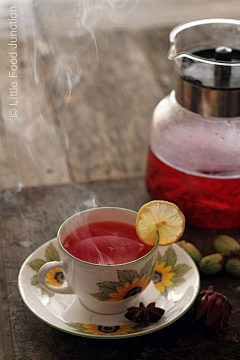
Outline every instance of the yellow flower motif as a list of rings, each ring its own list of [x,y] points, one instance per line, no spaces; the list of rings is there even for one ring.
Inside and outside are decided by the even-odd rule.
[[[94,324],[83,324],[82,327],[86,330],[83,330],[83,332],[96,335],[118,335],[127,334],[135,331],[133,328],[134,325],[131,324],[127,324],[119,326],[105,326]]]
[[[62,285],[64,281],[64,277],[62,272],[60,268],[54,268],[48,272],[46,276],[46,280],[47,284],[54,286],[58,286],[58,287]]]
[[[129,281],[125,282],[124,286],[122,287],[120,286],[116,288],[117,292],[108,293],[108,295],[112,298],[108,300],[110,301],[116,301],[128,298],[137,294],[141,292],[146,288],[149,283],[152,277],[148,277],[146,280],[146,275],[144,275],[140,280],[139,277],[135,277],[132,282]]]
[[[158,261],[156,264],[155,271],[153,277],[153,281],[155,285],[156,289],[163,293],[165,292],[167,286],[172,286],[175,284],[170,280],[177,274],[175,272],[171,272],[173,266],[171,265],[165,267],[166,263],[166,261],[159,263]]]

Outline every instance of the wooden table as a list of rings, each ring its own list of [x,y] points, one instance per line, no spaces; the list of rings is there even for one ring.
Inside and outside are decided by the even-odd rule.
[[[208,277],[201,276],[201,288],[205,289],[210,285],[214,285],[216,291],[224,293],[233,302],[233,312],[226,328],[217,338],[209,338],[203,330],[193,323],[193,308],[180,319],[168,327],[151,334],[136,338],[116,340],[97,340],[78,337],[66,334],[52,328],[43,323],[28,310],[23,303],[18,292],[17,279],[19,268],[26,257],[41,244],[54,237],[58,228],[66,214],[74,213],[79,206],[84,189],[79,185],[60,185],[49,187],[28,188],[20,192],[12,191],[10,196],[4,192],[1,198],[1,248],[0,265],[1,271],[0,292],[1,296],[0,309],[1,330],[0,345],[2,359],[32,360],[43,359],[47,360],[70,359],[115,359],[124,360],[135,359],[139,360],[152,359],[210,359],[215,358],[223,360],[234,360],[238,359],[240,344],[239,326],[240,322],[240,291],[239,280],[224,273]],[[86,184],[88,189],[98,194],[100,205],[116,205],[137,210],[148,198],[145,188],[144,181],[140,178],[94,182]],[[218,232],[214,231],[187,227],[183,238],[198,245],[204,255],[212,252],[212,241]],[[228,231],[229,234],[238,235],[238,231]],[[67,203],[67,209],[62,205]],[[65,214],[61,214],[64,208]]]
[[[149,199],[144,182],[144,173],[152,111],[160,99],[171,90],[171,65],[166,59],[170,27],[128,31],[116,30],[97,33],[99,63],[94,58],[96,49],[91,45],[84,53],[83,48],[85,39],[74,38],[70,41],[59,34],[56,50],[68,54],[72,51],[81,64],[82,72],[80,83],[74,86],[66,110],[67,92],[60,94],[58,83],[53,81],[54,65],[51,49],[51,34],[37,16],[39,33],[36,38],[39,53],[39,70],[44,79],[44,92],[30,79],[25,85],[25,90],[32,102],[26,111],[26,102],[22,102],[21,112],[27,115],[22,119],[25,131],[16,133],[6,121],[1,123],[8,134],[8,138],[1,137],[6,150],[5,157],[0,159],[3,165],[1,169],[0,226],[0,360],[8,360],[111,359],[134,359],[138,360],[155,359],[211,359],[234,360],[239,358],[240,344],[240,281],[224,273],[209,277],[202,276],[200,288],[204,289],[213,284],[216,291],[224,293],[233,302],[233,312],[226,328],[217,338],[209,338],[203,330],[193,323],[193,313],[192,309],[174,324],[157,332],[138,338],[102,341],[72,336],[51,328],[40,321],[25,307],[18,292],[17,277],[22,263],[33,250],[56,235],[56,231],[65,218],[84,208],[83,199],[98,199],[99,206],[121,206],[136,210]],[[208,230],[187,226],[183,238],[196,244],[204,255],[213,252],[212,243],[216,235],[223,231]],[[23,78],[31,70],[31,40],[28,45],[19,48],[19,65]],[[32,133],[32,122],[39,114],[43,115],[41,127],[37,121]],[[239,238],[239,229],[225,232]],[[13,172],[9,177],[9,163]],[[16,177],[20,185],[16,187]],[[59,98],[63,101],[59,107]]]

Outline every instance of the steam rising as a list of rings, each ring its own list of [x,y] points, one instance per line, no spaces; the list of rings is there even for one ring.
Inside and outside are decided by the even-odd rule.
[[[77,85],[81,86],[81,76],[85,69],[82,67],[81,60],[73,45],[73,40],[79,39],[82,54],[89,53],[96,63],[99,59],[95,30],[99,27],[103,28],[112,21],[120,21],[122,17],[135,8],[137,0],[74,0],[70,1],[54,0],[43,0],[32,3],[27,1],[13,1],[12,5],[17,6],[18,22],[18,75],[19,95],[18,116],[14,118],[9,116],[8,94],[7,90],[9,86],[8,72],[3,80],[6,84],[6,90],[1,99],[2,120],[6,135],[5,137],[0,137],[0,150],[4,148],[5,159],[1,159],[15,169],[15,173],[10,175],[6,183],[4,172],[0,175],[5,188],[17,188],[19,192],[23,187],[45,185],[71,183],[71,171],[66,162],[70,141],[62,116],[58,118],[58,114],[68,110],[67,106],[69,102],[73,88]],[[98,205],[97,195],[79,185],[72,183],[72,191],[68,191],[64,200],[56,199],[53,205],[59,213],[60,219],[64,220],[75,212]],[[28,221],[21,210],[13,193],[6,191],[4,200],[6,205],[12,207],[14,203],[28,225],[36,226],[35,221]],[[62,44],[62,37],[69,41],[69,50],[65,48]],[[74,209],[69,205],[71,202],[77,204]],[[80,195],[76,199],[76,189]],[[6,37],[6,49],[9,41]],[[7,6],[5,14],[10,11]],[[50,73],[45,73],[47,68]],[[69,199],[69,203],[65,199]]]
[[[98,47],[95,32],[96,29],[103,29],[113,23],[121,23],[121,19],[136,8],[137,0],[73,0],[69,6],[63,5],[63,1],[57,1],[58,5],[55,10],[55,1],[49,2],[45,1],[46,11],[46,15],[50,12],[55,20],[59,18],[60,27],[56,29],[50,29],[48,36],[47,45],[42,46],[49,49],[48,55],[53,65],[53,77],[52,84],[55,95],[55,104],[57,108],[65,107],[70,98],[73,87],[79,83],[83,71],[81,61],[79,58],[79,48],[77,53],[74,52],[75,44],[72,44],[70,53],[65,53],[66,49],[62,45],[61,36],[68,38],[70,43],[76,38],[79,40],[80,51],[85,57],[87,52],[91,53],[95,58],[99,62]],[[37,72],[37,66],[34,62],[33,67]],[[35,56],[35,63],[37,61]]]

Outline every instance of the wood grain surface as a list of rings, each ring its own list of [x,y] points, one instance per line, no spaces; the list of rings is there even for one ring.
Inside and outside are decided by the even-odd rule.
[[[11,33],[7,18],[10,18],[10,5],[6,3],[0,6],[0,24],[2,24],[0,40],[0,55],[1,59],[0,70],[1,79],[0,96],[0,106],[1,110],[0,119],[0,164],[1,168],[0,177],[0,189],[6,189],[19,186],[35,186],[41,184],[49,185],[52,184],[69,182],[69,178],[67,164],[55,123],[51,105],[44,93],[44,79],[39,74],[40,70],[38,64],[40,59],[45,56],[41,53],[41,36],[39,35],[37,25],[33,32],[31,21],[34,20],[33,8],[19,6],[17,11],[18,21],[18,40],[16,49],[8,44],[11,43]],[[17,57],[17,69],[14,74],[16,78],[9,77],[9,72],[11,69],[11,57],[9,52],[14,52]],[[9,98],[10,94],[11,84],[14,80],[17,84],[17,107],[9,105],[16,102]],[[9,112],[12,108],[17,109],[18,113],[18,117],[10,117]]]
[[[149,66],[160,88],[165,95],[170,93],[173,88],[173,65],[172,61],[168,60],[169,40],[169,36],[171,29],[168,27],[156,27],[152,28],[140,29],[134,32],[136,41],[141,48],[143,50]]]
[[[1,98],[1,144],[0,162],[2,170],[0,176],[0,188],[9,188],[66,183],[72,180],[79,182],[136,177],[144,174],[146,160],[149,132],[153,110],[159,101],[171,89],[171,64],[166,60],[169,29],[155,29],[137,32],[131,32],[119,30],[106,32],[102,30],[95,33],[95,39],[89,39],[89,35],[71,38],[52,34],[42,23],[42,18],[36,15],[35,19],[37,28],[34,41],[27,37],[18,47],[19,70],[19,103],[18,107],[19,115],[15,121],[9,117],[8,93],[9,81],[8,75],[9,59],[7,55],[8,46],[6,40],[2,42],[3,67],[2,72],[3,78]],[[79,76],[80,80],[73,79]]]
[[[99,27],[118,28],[126,28],[137,29],[145,27],[158,26],[174,26],[180,23],[206,18],[239,18],[240,4],[239,0],[229,0],[226,4],[225,0],[128,0],[111,1],[107,0],[89,0],[85,2],[85,8],[90,24],[97,22]],[[81,19],[83,15],[81,11],[83,7],[78,6],[78,0],[42,0],[37,3],[39,13],[44,19],[45,26],[53,30],[60,23],[59,32],[65,33],[70,28],[77,27],[73,21],[74,15],[77,19]],[[104,12],[99,11],[99,7],[93,6],[100,3]],[[118,4],[122,5],[127,4],[124,6],[119,6]],[[83,0],[79,2],[84,4]],[[97,15],[101,16],[96,19]]]
[[[167,360],[172,359],[184,359],[197,360],[217,358],[223,360],[234,360],[238,359],[240,344],[239,324],[240,320],[240,293],[239,280],[224,273],[208,277],[201,276],[201,288],[205,289],[210,285],[214,285],[215,290],[224,293],[233,302],[233,312],[226,328],[217,338],[211,338],[204,332],[202,328],[192,323],[193,317],[193,309],[172,325],[154,333],[138,338],[105,341],[83,338],[63,333],[44,324],[29,311],[22,302],[18,291],[17,280],[18,272],[23,262],[29,254],[39,246],[56,235],[57,230],[64,217],[84,208],[83,202],[88,198],[93,199],[94,193],[98,194],[100,206],[119,206],[137,210],[148,198],[143,179],[135,179],[94,182],[84,188],[79,185],[73,184],[42,188],[30,188],[17,192],[2,192],[0,206],[1,223],[0,230],[2,259],[5,271],[7,296],[11,325],[11,332],[6,323],[0,325],[5,327],[4,336],[8,341],[3,344],[8,349],[12,342],[15,354],[8,352],[3,360],[23,360],[95,359],[104,360],[114,359],[125,360],[134,359],[138,360],[155,359]],[[185,239],[194,243],[198,246],[204,255],[213,252],[212,242],[219,231],[187,227],[184,235]],[[239,231],[235,230],[227,233],[239,237]]]
[[[68,105],[68,111],[57,114],[60,120],[64,125],[70,140],[70,147],[68,155],[69,164],[74,181],[81,182],[110,179],[130,178],[144,175],[149,133],[153,109],[164,94],[158,86],[143,51],[131,33],[118,31],[110,34],[99,34],[98,64],[94,66],[79,53],[75,55],[79,57],[82,68],[82,75],[79,85],[73,88],[72,95]],[[101,48],[101,39],[107,41],[105,48]],[[73,47],[78,46],[75,40]]]
[[[227,3],[223,0],[203,1],[151,0],[130,0],[126,9],[112,8],[109,1],[100,1],[106,11],[100,11],[95,0],[83,2],[82,8],[77,1],[31,1],[22,3],[18,8],[19,32],[18,62],[19,86],[19,117],[15,121],[8,116],[9,106],[8,96],[10,81],[8,74],[10,65],[9,44],[10,29],[7,20],[10,10],[11,0],[4,0],[0,6],[0,54],[1,58],[0,71],[1,79],[0,150],[0,189],[66,183],[72,180],[80,182],[140,176],[144,173],[149,126],[156,103],[172,89],[172,67],[167,59],[168,37],[171,28],[184,21],[207,17],[234,17],[238,12],[240,1],[232,0]],[[62,98],[65,107],[66,97],[59,90],[59,83],[69,80],[70,73],[75,71],[74,64],[70,65],[68,59],[77,60],[81,71],[80,81],[73,85],[68,109],[56,108],[56,99]],[[70,66],[61,70],[61,60]],[[105,19],[102,23],[98,21],[97,17]],[[77,25],[77,21],[81,24],[80,29]],[[115,28],[126,29],[119,31]]]

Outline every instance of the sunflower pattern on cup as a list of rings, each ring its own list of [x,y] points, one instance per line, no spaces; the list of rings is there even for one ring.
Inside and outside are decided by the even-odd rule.
[[[167,296],[168,292],[172,287],[176,287],[182,284],[186,281],[183,276],[192,268],[186,264],[177,264],[177,256],[175,252],[172,247],[169,247],[163,256],[159,251],[158,255],[154,273],[152,280],[156,288],[162,295]]]
[[[136,295],[142,292],[147,286],[150,282],[154,271],[155,265],[153,262],[153,259],[150,259],[144,266],[139,273],[134,270],[117,270],[118,282],[110,281],[104,281],[97,284],[99,288],[100,292],[92,294],[92,296],[100,301],[116,301],[123,300]]]
[[[66,323],[68,326],[74,329],[78,332],[84,334],[88,334],[101,336],[112,335],[110,336],[123,335],[138,332],[148,326],[149,325],[143,324],[127,324],[111,326],[93,324],[73,323]]]
[[[31,279],[31,285],[35,286],[41,289],[41,294],[44,295],[51,297],[55,294],[43,288],[38,281],[38,277],[37,274],[40,268],[46,263],[52,261],[59,261],[59,255],[57,250],[55,246],[54,246],[52,242],[46,249],[45,252],[45,259],[42,259],[38,258],[28,263],[27,265],[31,267],[36,273]],[[46,276],[46,281],[49,285],[56,286],[60,286],[62,285],[64,281],[64,277],[62,272],[60,268],[57,268],[50,270]]]
[[[46,283],[53,286],[57,286],[58,287],[62,285],[64,281],[64,277],[62,272],[60,268],[56,268],[49,271],[46,276]]]

